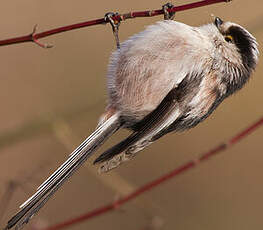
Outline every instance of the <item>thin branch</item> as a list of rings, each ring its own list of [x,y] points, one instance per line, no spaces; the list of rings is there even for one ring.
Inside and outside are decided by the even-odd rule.
[[[72,219],[70,219],[44,229],[42,230],[57,230],[65,228],[78,223],[92,218],[106,213],[114,210],[118,208],[122,205],[142,194],[149,191],[167,181],[191,169],[198,165],[198,164],[207,160],[226,149],[239,142],[253,132],[258,128],[263,125],[263,116],[259,120],[233,137],[227,141],[213,148],[207,152],[200,155],[198,158],[188,162],[179,167],[172,171],[144,185],[128,195],[113,202],[107,205],[103,206],[84,214]]]
[[[8,183],[8,184],[3,196],[2,197],[0,201],[0,223],[3,217],[6,212],[6,210],[8,207],[15,191],[17,187],[17,185],[15,181],[10,180]]]
[[[29,191],[27,188],[26,183],[28,182],[32,182],[34,178],[38,173],[39,172],[45,168],[48,164],[44,164],[39,166],[28,175],[26,177],[24,172],[20,174],[24,177],[20,178],[16,178],[15,180],[10,180],[7,185],[6,189],[1,199],[0,200],[0,224],[2,219],[3,218],[5,213],[6,213],[12,198],[13,198],[14,192],[19,188],[21,188],[24,192],[28,192]]]
[[[44,48],[49,48],[52,46],[40,43],[38,39],[50,36],[56,34],[72,30],[95,25],[109,23],[103,18],[99,18],[101,19],[97,19],[80,23],[70,25],[57,28],[39,33],[35,33],[36,31],[35,32],[36,27],[34,27],[33,32],[28,35],[2,40],[0,42],[0,46],[12,45],[13,44],[28,42],[33,42],[40,46]],[[132,12],[123,14],[119,14],[114,17],[112,17],[112,19],[118,21],[118,22],[138,17],[151,17],[163,14],[164,13],[162,9],[158,9],[160,10],[141,11],[137,12]],[[222,2],[229,2],[232,0],[204,0],[202,1],[196,2],[174,7],[170,9],[166,10],[169,12],[177,12],[204,6]]]

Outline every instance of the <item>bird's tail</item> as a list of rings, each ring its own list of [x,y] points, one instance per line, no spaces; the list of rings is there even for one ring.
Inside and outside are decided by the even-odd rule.
[[[40,210],[48,200],[59,188],[92,154],[98,147],[102,145],[104,141],[116,131],[120,128],[121,125],[119,121],[119,117],[117,113],[115,113],[108,119],[102,124],[98,126],[96,130],[77,148],[72,152],[67,160],[45,181],[39,186],[35,194],[26,201],[20,206],[21,210],[14,216],[9,220],[5,230],[9,229],[15,226],[15,229],[17,230],[23,227],[29,221],[32,216]]]

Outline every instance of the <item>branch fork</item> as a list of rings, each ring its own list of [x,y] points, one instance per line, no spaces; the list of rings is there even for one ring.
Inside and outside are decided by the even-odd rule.
[[[46,49],[47,48],[51,48],[54,46],[50,44],[41,43],[38,39],[37,32],[36,34],[38,25],[36,24],[33,28],[33,30],[31,34],[30,33],[31,41],[41,47]]]

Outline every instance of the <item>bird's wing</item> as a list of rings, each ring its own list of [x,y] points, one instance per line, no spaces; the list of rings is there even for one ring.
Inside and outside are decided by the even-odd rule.
[[[214,83],[215,77],[212,72],[205,77],[203,72],[196,71],[185,75],[182,81],[168,93],[157,107],[149,114],[139,122],[132,127],[134,131],[131,135],[99,156],[94,162],[94,164],[99,163],[103,163],[100,169],[101,172],[106,172],[116,167],[121,163],[133,157],[135,153],[141,150],[162,136],[174,130],[181,130],[195,126],[197,124],[208,116],[214,110],[221,100],[217,95],[217,84]],[[191,116],[191,108],[193,114],[197,113],[199,117]],[[183,125],[182,121],[189,121],[189,125],[187,122]],[[196,97],[196,101],[192,99]]]
[[[104,172],[115,167],[120,163],[116,162],[116,159],[112,161],[109,161],[111,159],[115,156],[125,151],[126,156],[132,155],[147,146],[152,142],[152,138],[162,131],[170,126],[180,115],[180,109],[179,111],[177,100],[176,100],[178,92],[177,88],[173,88],[166,96],[159,105],[156,109],[149,114],[142,120],[134,126],[134,132],[128,137],[99,156],[94,162],[94,164],[103,162],[108,161],[108,165],[109,164],[112,164],[107,170],[104,163]],[[124,159],[119,159],[120,161]]]

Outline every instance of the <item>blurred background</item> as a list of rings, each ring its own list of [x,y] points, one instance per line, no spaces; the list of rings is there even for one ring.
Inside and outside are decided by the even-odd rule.
[[[18,210],[18,206],[36,191],[37,186],[65,160],[70,152],[96,127],[97,121],[106,104],[106,74],[109,55],[116,48],[110,25],[100,25],[68,32],[46,38],[40,41],[55,45],[52,49],[43,49],[32,43],[27,43],[2,47],[0,54],[1,66],[0,101],[1,105],[0,122],[0,226],[4,226],[7,220]],[[71,227],[76,230],[87,229],[117,229],[137,230],[141,229],[228,230],[262,229],[263,182],[262,184],[263,166],[262,142],[263,130],[262,127],[238,144],[205,163],[175,179],[141,196],[115,211]],[[262,101],[263,67],[260,61],[254,76],[244,89],[224,102],[207,120],[195,128],[185,132],[168,135],[146,149],[133,160],[107,174],[98,175],[96,167],[90,164],[94,158],[90,159],[55,195],[25,229],[39,229],[79,215],[98,207],[130,192],[142,185],[175,168],[234,135],[261,117],[263,113]],[[39,32],[65,25],[102,17],[106,12],[115,11],[122,13],[133,11],[161,8],[165,1],[122,1],[118,0],[93,2],[81,0],[75,1],[30,0],[24,1],[15,0],[2,2],[0,18],[0,39],[29,34],[36,23]],[[211,13],[225,20],[233,21],[246,27],[257,39],[261,46],[263,37],[263,4],[261,0],[243,1],[236,0],[228,4],[222,3],[177,13],[176,20],[194,26],[212,22]],[[120,37],[122,41],[162,18],[160,17],[134,19],[122,23],[120,29]],[[128,132],[123,130],[104,145],[101,152],[126,136]],[[193,1],[177,0],[174,4],[179,5]]]

